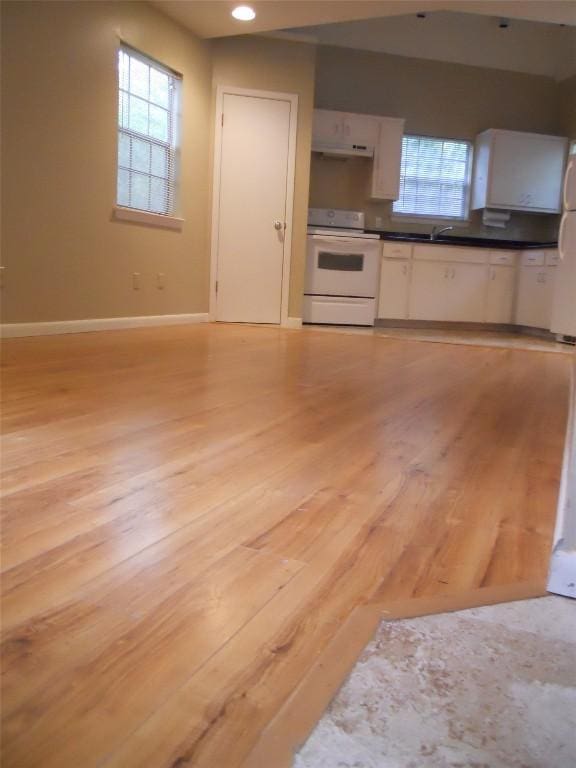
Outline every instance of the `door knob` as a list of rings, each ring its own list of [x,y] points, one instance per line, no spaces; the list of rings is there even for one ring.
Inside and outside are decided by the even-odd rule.
[[[283,223],[279,220],[275,220],[274,223],[274,228],[279,231],[280,230],[283,228]]]

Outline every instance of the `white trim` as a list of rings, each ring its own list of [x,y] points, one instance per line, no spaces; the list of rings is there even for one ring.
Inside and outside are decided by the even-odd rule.
[[[282,327],[293,329],[301,329],[303,323],[302,318],[298,317],[287,317],[285,321],[282,322]]]
[[[572,372],[571,394],[569,414],[565,445],[562,475],[558,501],[558,509],[554,537],[554,542],[551,560],[547,587],[548,591],[568,597],[576,598],[576,357]]]
[[[226,94],[290,101],[289,142],[287,164],[286,216],[286,228],[284,232],[284,253],[282,279],[281,310],[280,325],[285,325],[288,319],[289,286],[292,248],[293,214],[296,164],[296,151],[298,108],[298,94],[241,88],[219,85],[216,92],[214,161],[213,168],[212,224],[211,233],[210,280],[209,312],[210,320],[215,320],[217,307],[216,286],[218,271],[217,261],[221,165],[223,101]]]
[[[390,221],[397,224],[405,223],[440,225],[453,225],[456,227],[464,229],[468,228],[471,222],[470,218],[463,219],[437,216],[420,216],[413,214],[406,214],[394,213],[390,215]]]
[[[176,230],[182,230],[184,219],[168,215],[156,214],[151,212],[138,210],[116,205],[113,209],[113,217],[117,220],[123,220],[158,227]]]
[[[209,321],[208,313],[161,315],[72,320],[66,321],[19,323],[0,324],[0,336],[4,338],[51,335],[111,330],[141,327],[202,323]]]

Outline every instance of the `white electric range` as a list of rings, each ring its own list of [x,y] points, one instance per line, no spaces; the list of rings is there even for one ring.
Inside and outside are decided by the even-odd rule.
[[[374,325],[381,249],[379,234],[364,233],[364,216],[363,212],[328,209],[309,209],[308,220],[307,256],[304,293],[303,322],[308,323],[353,325]]]

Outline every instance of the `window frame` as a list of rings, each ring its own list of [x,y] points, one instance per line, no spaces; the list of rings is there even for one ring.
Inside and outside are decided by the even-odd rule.
[[[116,53],[116,69],[117,73],[116,88],[116,120],[115,201],[112,214],[115,219],[172,229],[181,229],[184,220],[180,217],[180,172],[181,160],[180,139],[182,74],[126,43],[120,40]],[[122,52],[169,77],[171,85],[168,108],[160,107],[168,112],[168,123],[169,137],[165,142],[148,134],[144,134],[128,127],[122,127],[120,117],[120,103],[121,93],[131,93],[122,88],[119,61]],[[161,146],[167,152],[167,176],[161,177],[150,172],[136,171],[147,178],[160,178],[165,181],[168,187],[166,198],[168,205],[167,212],[154,211],[147,208],[140,208],[124,205],[118,201],[118,186],[121,169],[130,173],[134,170],[121,165],[119,154],[120,139],[122,135],[142,140],[151,145]],[[150,100],[135,94],[131,94],[150,104],[156,105]]]
[[[474,160],[474,144],[471,140],[462,138],[431,136],[420,134],[404,134],[404,138],[413,138],[434,140],[442,142],[449,141],[457,142],[467,145],[468,149],[468,158],[465,188],[465,198],[464,203],[465,215],[461,217],[448,216],[444,216],[440,214],[422,214],[414,212],[405,213],[394,210],[394,204],[396,200],[392,201],[391,220],[401,222],[413,223],[448,224],[457,224],[463,227],[467,226],[470,222],[471,211],[472,179],[472,175]],[[402,175],[400,178],[400,185],[402,180]]]

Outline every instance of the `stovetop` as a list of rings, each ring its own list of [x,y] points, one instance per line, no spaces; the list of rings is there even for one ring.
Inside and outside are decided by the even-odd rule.
[[[309,235],[336,237],[342,237],[364,239],[372,240],[381,238],[378,233],[368,233],[363,230],[353,229],[308,226],[307,231]]]

